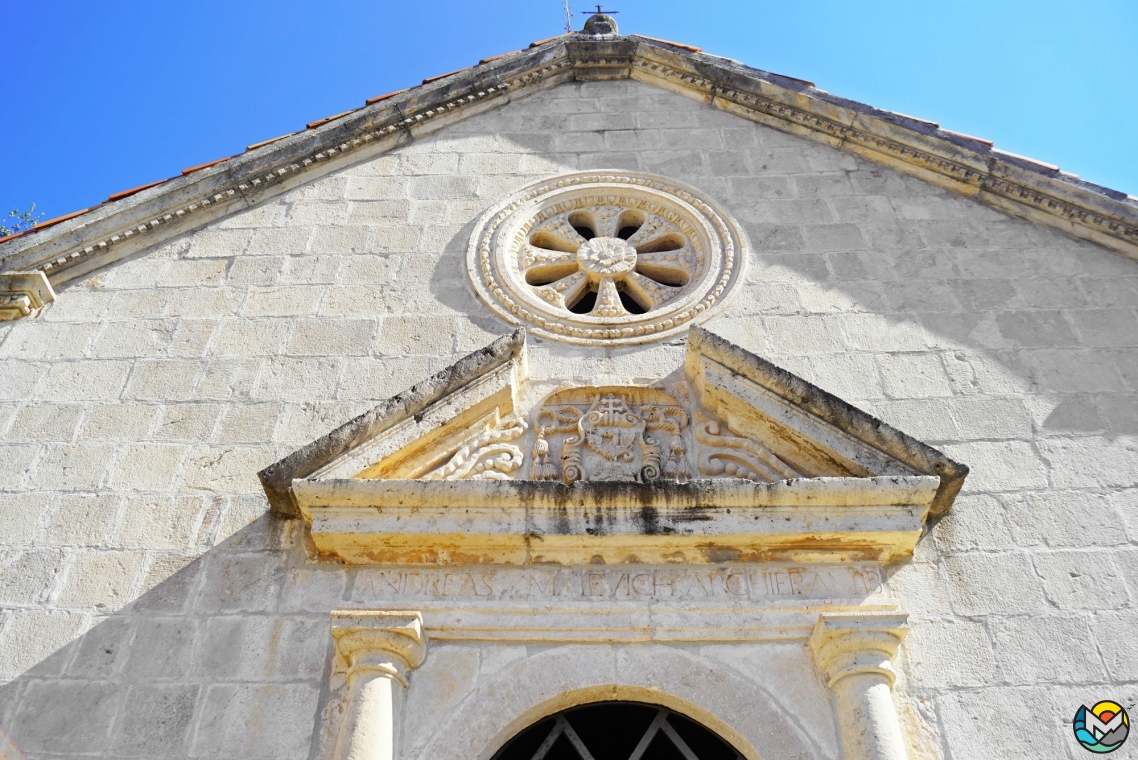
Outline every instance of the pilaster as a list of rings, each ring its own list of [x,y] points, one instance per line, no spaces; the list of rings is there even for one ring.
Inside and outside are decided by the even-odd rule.
[[[393,760],[398,742],[401,706],[408,673],[422,663],[426,653],[426,640],[420,612],[342,610],[332,612],[332,635],[337,652],[347,665],[349,695],[344,720],[337,738],[335,760]]]
[[[819,617],[810,640],[816,662],[829,678],[828,686],[834,694],[844,754],[847,760],[906,760],[907,754],[891,691],[896,678],[892,663],[908,630],[907,614],[853,613],[849,614],[825,614]]]

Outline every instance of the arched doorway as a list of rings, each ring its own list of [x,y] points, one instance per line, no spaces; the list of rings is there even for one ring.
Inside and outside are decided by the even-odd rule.
[[[578,706],[547,717],[516,735],[494,755],[493,760],[742,760],[742,754],[709,729],[687,717],[661,706],[629,701],[605,701]]]

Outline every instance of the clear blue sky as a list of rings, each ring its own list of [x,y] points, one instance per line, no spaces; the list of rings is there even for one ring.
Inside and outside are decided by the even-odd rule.
[[[0,111],[0,213],[35,202],[47,218],[98,203],[108,194],[179,173],[181,169],[241,151],[245,145],[303,128],[306,122],[362,105],[364,100],[562,32],[562,0],[410,0],[400,3],[383,0],[197,0],[186,2],[127,0],[0,0],[0,69],[6,79]],[[1093,181],[1138,195],[1138,3],[1133,0],[1008,0],[775,2],[768,0],[613,0],[622,31],[685,42],[765,70],[810,80],[831,93],[942,123],[943,127],[993,140],[999,148],[1053,163]],[[575,13],[590,7],[573,2]]]

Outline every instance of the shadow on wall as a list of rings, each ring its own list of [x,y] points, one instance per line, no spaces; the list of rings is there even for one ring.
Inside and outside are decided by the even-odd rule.
[[[115,757],[179,758],[183,757],[314,758],[318,748],[317,717],[328,697],[331,639],[328,632],[328,610],[340,605],[347,574],[342,567],[306,567],[297,522],[281,520],[267,514],[183,568],[119,612],[113,614],[0,689],[0,724],[28,759],[76,754]]]
[[[885,419],[932,443],[1097,435],[1109,438],[1138,435],[1138,263],[1118,253],[1017,218],[904,175],[846,157],[817,175],[752,175],[745,165],[727,168],[688,149],[685,163],[657,165],[620,153],[618,164],[692,184],[720,200],[746,229],[753,249],[746,286],[708,327],[758,354],[784,361],[785,367],[852,401],[871,400]],[[473,220],[447,240],[430,279],[431,295],[445,306],[470,316],[486,339],[511,329],[475,297],[465,274],[465,255]],[[583,168],[562,155],[525,148],[548,160],[561,159],[561,171]],[[498,189],[518,189],[530,180],[521,176]],[[939,425],[926,423],[943,411]]]

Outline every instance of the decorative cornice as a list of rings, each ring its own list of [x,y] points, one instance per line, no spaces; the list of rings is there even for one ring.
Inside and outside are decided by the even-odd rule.
[[[308,478],[353,449],[409,419],[421,418],[430,407],[505,366],[515,375],[525,376],[525,330],[518,330],[510,335],[499,338],[485,347],[472,353],[428,379],[391,398],[262,470],[257,474],[275,512],[288,516],[299,516],[299,511],[291,492],[293,480]]]
[[[1063,194],[1078,193],[1090,195],[1085,183],[1074,184],[1055,167],[991,149],[978,139],[954,135],[955,141],[939,140],[960,158],[950,157],[882,135],[869,126],[859,127],[816,112],[824,105],[815,98],[797,98],[807,106],[800,107],[668,65],[660,61],[637,57],[633,65],[647,82],[657,77],[704,95],[711,103],[731,112],[798,135],[810,137],[824,143],[900,169],[923,169],[917,176],[1018,215],[1045,222],[1138,259],[1138,206],[1119,203],[1116,208],[1095,208],[1095,202],[1121,201],[1123,194],[1107,190],[1111,197],[1073,199]],[[847,115],[854,120],[875,116],[870,108],[862,106],[863,114],[853,110]],[[966,142],[987,150],[966,151],[953,142]],[[952,134],[926,122],[918,122],[946,135]],[[951,181],[947,184],[929,176],[930,172]],[[928,139],[922,131],[914,131],[911,136]],[[1082,228],[1075,230],[1061,220]],[[880,116],[897,116],[879,111]],[[853,150],[856,145],[870,150]]]
[[[159,184],[42,230],[0,243],[0,269],[10,272],[40,270],[57,286],[262,200],[341,166],[365,149],[386,151],[523,94],[564,81],[633,78],[686,93],[748,119],[838,148],[903,171],[1006,211],[1064,231],[1138,259],[1138,206],[1127,195],[1082,181],[1045,164],[995,150],[986,142],[943,130],[936,125],[838,98],[813,88],[809,84],[666,43],[635,37],[594,38],[567,34],[523,52],[460,71],[207,168]]]

